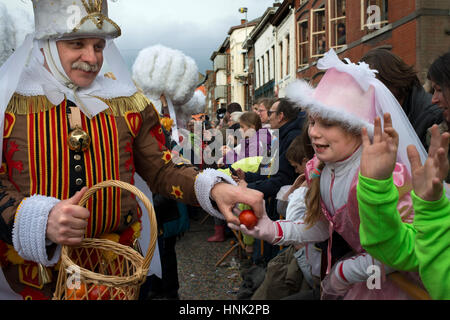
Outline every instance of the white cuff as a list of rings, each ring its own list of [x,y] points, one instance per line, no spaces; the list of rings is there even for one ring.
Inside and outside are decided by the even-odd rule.
[[[280,236],[280,240],[275,243],[277,245],[285,245],[283,246],[291,245],[311,243],[326,241],[329,237],[329,229],[327,224],[324,220],[320,220],[315,224],[311,228],[307,226],[302,219],[296,221],[284,220],[277,220],[282,232]]]
[[[46,232],[48,216],[50,211],[60,200],[52,197],[48,197],[40,195],[36,195],[23,199],[17,210],[12,233],[13,242],[14,248],[23,259],[36,262],[46,266],[53,266],[59,261],[61,247],[59,244],[51,260],[48,259],[46,248]]]
[[[219,171],[212,169],[206,169],[197,175],[194,187],[197,199],[201,207],[207,212],[213,216],[220,219],[225,220],[224,216],[218,211],[212,205],[210,197],[210,193],[215,184],[222,182],[226,182],[236,186],[237,184],[232,178],[225,174]]]

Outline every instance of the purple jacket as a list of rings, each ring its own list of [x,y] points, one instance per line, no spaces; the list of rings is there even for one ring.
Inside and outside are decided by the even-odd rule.
[[[263,128],[256,132],[253,136],[241,139],[240,145],[240,149],[238,153],[233,149],[226,153],[223,159],[223,164],[231,164],[244,158],[257,156],[270,155],[271,143],[271,135],[269,129]]]

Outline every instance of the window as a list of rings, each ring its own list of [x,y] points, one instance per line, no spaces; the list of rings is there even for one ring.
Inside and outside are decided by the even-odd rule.
[[[326,27],[325,12],[325,8],[324,7],[317,9],[311,9],[311,36],[312,44],[310,48],[311,53],[311,57],[322,57],[326,50]]]
[[[289,33],[286,38],[286,75],[289,75],[290,69],[290,38]]]
[[[268,50],[266,54],[267,54],[267,60],[268,74],[267,72],[268,76],[268,80],[272,79],[271,78],[270,74],[271,76],[270,61],[270,51]]]
[[[231,71],[233,74],[234,70],[234,57],[235,56],[231,55],[231,60],[230,58],[231,66]]]
[[[361,30],[366,30],[370,32],[380,29],[384,25],[388,24],[388,0],[361,0]]]
[[[265,72],[265,58],[266,57],[262,56],[262,84],[265,84],[266,83]]]
[[[261,85],[261,72],[260,65],[260,61],[258,58],[257,63],[257,80],[258,82],[257,87],[260,87]]]
[[[346,15],[345,10],[346,4],[346,0],[328,0],[329,6],[329,27],[330,25],[329,33],[329,47],[336,49],[343,47],[346,43]]]
[[[302,67],[308,64],[309,52],[308,48],[309,42],[308,20],[302,20],[298,22],[298,38],[299,36],[298,43],[298,67]]]
[[[283,78],[283,42],[280,42],[279,45],[279,49],[280,65],[280,78]]]
[[[275,75],[276,66],[276,64],[275,60],[276,62],[275,51],[275,46],[272,46],[272,59],[273,63],[272,61],[273,69],[273,80],[276,76]]]

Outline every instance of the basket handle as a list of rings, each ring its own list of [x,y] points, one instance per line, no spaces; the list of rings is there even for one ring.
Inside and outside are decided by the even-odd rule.
[[[151,230],[150,237],[150,242],[143,263],[143,268],[148,269],[155,250],[156,243],[157,239],[157,224],[155,212],[153,206],[148,198],[135,186],[125,182],[116,180],[108,180],[99,183],[95,185],[88,189],[79,202],[79,206],[84,206],[89,198],[99,190],[103,188],[111,187],[115,187],[119,188],[124,189],[132,193],[140,199],[143,203],[148,213]]]
[[[427,291],[414,284],[409,280],[402,274],[397,271],[392,273],[387,276],[400,288],[406,292],[410,296],[414,299],[419,300],[431,300],[431,298]]]

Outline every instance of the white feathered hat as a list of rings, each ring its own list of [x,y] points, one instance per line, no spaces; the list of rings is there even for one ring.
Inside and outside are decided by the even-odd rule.
[[[198,80],[198,68],[195,62],[191,57],[187,56],[181,51],[163,46],[158,44],[153,46],[147,47],[140,51],[133,65],[132,70],[133,79],[137,85],[154,104],[159,109],[159,97],[164,94],[167,100],[170,116],[174,121],[172,129],[172,136],[175,141],[179,143],[178,136],[177,124],[182,125],[188,117],[186,108],[191,106],[184,106],[190,102],[195,104],[194,94]]]
[[[121,35],[121,30],[115,22],[108,18],[108,9],[106,0],[33,0],[33,5],[35,21],[35,38],[38,40],[68,38],[67,37],[83,38],[92,37],[115,38]]]
[[[353,131],[359,131],[363,126],[367,128],[369,135],[373,136],[373,126],[375,117],[379,116],[383,122],[383,113],[390,113],[394,129],[399,133],[398,159],[409,168],[410,167],[406,152],[406,147],[411,144],[415,145],[421,156],[422,161],[426,161],[426,152],[402,108],[388,88],[376,78],[377,71],[372,69],[364,62],[356,64],[347,59],[346,63],[342,62],[332,48],[317,63],[318,69],[327,70],[316,88],[314,88],[304,80],[297,80],[287,88],[287,97],[311,114],[317,115],[324,119],[340,122],[344,127]]]
[[[164,93],[166,97],[170,99],[175,106],[182,106],[192,99],[198,82],[198,68],[194,60],[180,51],[158,44],[142,49],[139,53],[133,65],[132,70],[133,79],[146,95],[152,98],[159,99],[160,95]]]

